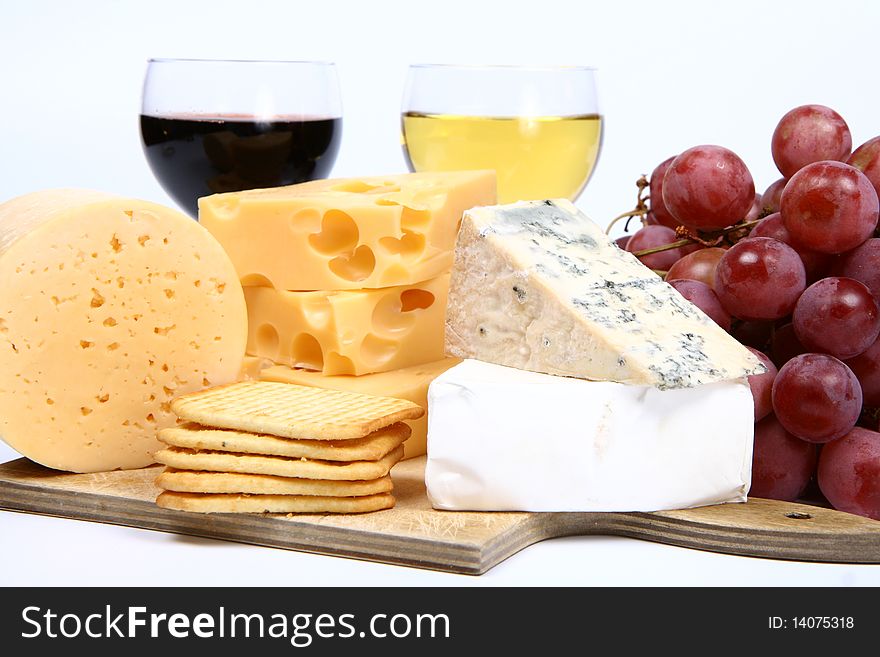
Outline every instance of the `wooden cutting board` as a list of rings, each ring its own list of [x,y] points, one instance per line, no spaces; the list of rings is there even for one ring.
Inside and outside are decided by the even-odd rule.
[[[528,545],[553,537],[596,534],[617,535],[730,554],[824,562],[880,563],[880,522],[819,507],[757,499],[744,504],[729,504],[695,509],[649,513],[500,513],[435,511],[429,505],[423,479],[423,458],[398,463],[393,472],[397,504],[394,509],[362,515],[263,515],[199,514],[160,509],[153,502],[158,492],[153,482],[161,467],[93,474],[68,474],[50,470],[23,459],[0,465],[0,508],[184,534],[466,574],[481,574]]]

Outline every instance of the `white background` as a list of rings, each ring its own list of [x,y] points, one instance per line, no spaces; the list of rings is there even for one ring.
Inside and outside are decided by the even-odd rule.
[[[819,102],[837,109],[850,124],[856,145],[880,133],[880,92],[876,64],[880,2],[743,1],[726,3],[558,0],[312,1],[208,0],[88,1],[0,0],[0,200],[45,187],[91,187],[171,204],[153,178],[142,156],[137,126],[142,80],[147,57],[170,57],[333,60],[339,64],[344,110],[343,142],[334,175],[382,174],[406,169],[399,145],[399,109],[407,63],[591,64],[599,67],[601,104],[607,120],[604,147],[595,176],[577,204],[601,224],[633,205],[635,179],[669,156],[698,143],[719,143],[736,151],[748,163],[760,192],[778,177],[769,154],[770,135],[781,114],[800,103]],[[721,556],[615,538],[569,538],[534,546],[478,579],[45,518],[0,512],[0,584],[96,583],[115,584],[628,584],[880,584],[880,567],[799,564]],[[0,461],[16,455],[0,445]]]

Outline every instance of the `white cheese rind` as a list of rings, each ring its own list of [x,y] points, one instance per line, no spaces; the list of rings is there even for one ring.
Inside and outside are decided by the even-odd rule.
[[[476,359],[542,373],[669,388],[681,388],[737,378],[765,371],[758,359],[631,254],[619,249],[599,228],[568,201],[554,200],[475,208],[465,212],[456,248],[446,318],[446,352],[452,356]]]
[[[247,322],[243,293],[233,266],[217,241],[196,222],[177,211],[156,204],[81,190],[51,190],[22,196],[0,205],[0,437],[26,457],[55,469],[84,472],[143,467],[153,462],[153,453],[161,447],[155,433],[176,421],[169,402],[178,395],[233,381],[239,376],[246,338]]]
[[[467,360],[438,377],[429,388],[427,488],[433,508],[449,510],[564,512],[652,511],[745,501],[750,482],[753,436],[753,400],[745,380],[719,382],[694,388],[661,391],[654,387],[589,381],[539,374],[471,360]]]

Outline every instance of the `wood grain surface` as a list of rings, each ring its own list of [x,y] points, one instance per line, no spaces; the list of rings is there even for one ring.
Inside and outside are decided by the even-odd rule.
[[[880,563],[880,522],[819,507],[757,499],[745,503],[651,513],[499,513],[434,511],[429,505],[423,479],[423,458],[400,462],[392,471],[398,503],[394,509],[361,515],[259,515],[199,514],[160,509],[153,502],[159,491],[153,482],[161,467],[93,474],[70,474],[49,470],[22,458],[0,466],[0,508],[184,534],[466,574],[481,574],[525,547],[549,538],[571,535],[616,535],[729,554],[811,561],[859,563]]]

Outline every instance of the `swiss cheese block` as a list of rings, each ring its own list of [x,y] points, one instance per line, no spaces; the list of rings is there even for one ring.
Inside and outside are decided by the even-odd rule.
[[[547,200],[467,210],[458,239],[450,285],[445,337],[448,354],[544,373],[589,379],[655,386],[662,389],[688,387],[765,372],[765,368],[755,356],[631,254],[618,248],[597,225],[566,200]]]
[[[199,221],[218,239],[232,259],[244,285],[269,286],[284,290],[345,290],[415,284],[447,272],[452,262],[452,251],[463,211],[473,206],[495,203],[495,176],[493,171],[420,173],[353,179],[321,180],[285,187],[220,194],[199,199]]]
[[[429,390],[427,489],[434,508],[453,510],[563,512],[567,511],[598,512],[656,511],[731,502],[745,502],[750,482],[753,436],[753,401],[748,383],[744,379],[671,390],[546,375],[471,360],[467,360],[436,378]]]
[[[240,371],[237,380],[241,381],[248,380],[258,380],[260,376],[260,372],[266,368],[276,364],[268,359],[255,356],[246,356],[243,359]]]
[[[152,203],[81,190],[54,190],[25,195],[0,205],[0,435],[13,448],[34,461],[56,469],[84,472],[143,467],[153,462],[152,454],[162,447],[156,438],[157,430],[176,423],[169,403],[177,395],[232,381],[239,375],[246,340],[247,320],[243,295],[234,267],[216,240],[201,226],[179,212]]]
[[[311,292],[284,291],[266,287],[244,287],[249,320],[248,354],[269,359],[280,364],[320,371],[326,374],[360,375],[391,370],[444,358],[444,321],[449,278],[447,274],[415,285],[349,291]]]
[[[442,360],[392,371],[361,376],[327,376],[317,372],[290,368],[286,366],[276,366],[265,368],[260,371],[260,378],[263,380],[289,383],[403,399],[417,403],[427,411],[428,406],[427,399],[429,385],[437,377],[461,361],[454,358],[447,358]],[[426,415],[418,419],[405,421],[412,428],[412,435],[404,443],[404,458],[412,458],[426,453],[427,420]]]

